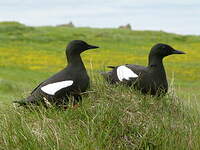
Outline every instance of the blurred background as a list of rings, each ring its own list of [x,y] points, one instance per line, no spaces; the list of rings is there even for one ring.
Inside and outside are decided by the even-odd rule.
[[[119,27],[121,25],[130,24],[133,30],[159,30],[181,34],[189,34],[200,35],[200,1],[196,0],[176,0],[178,1],[170,0],[156,0],[152,1],[148,0],[99,0],[46,0],[5,0],[7,1],[0,0],[0,21],[18,21],[24,24],[32,26],[54,25],[65,24],[71,22],[76,26],[81,27],[113,28]]]

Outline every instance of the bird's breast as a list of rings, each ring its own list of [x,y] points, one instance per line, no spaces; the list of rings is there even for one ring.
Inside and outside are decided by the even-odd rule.
[[[75,80],[75,84],[76,88],[80,90],[82,92],[86,91],[86,90],[89,86],[89,77],[86,71],[81,73],[80,73]]]
[[[168,89],[168,85],[165,73],[157,72],[147,72],[149,73],[141,74],[140,74],[138,79],[137,86],[139,89],[143,91],[143,93],[148,93],[149,91],[152,95],[156,95],[159,91],[160,92],[166,93]]]

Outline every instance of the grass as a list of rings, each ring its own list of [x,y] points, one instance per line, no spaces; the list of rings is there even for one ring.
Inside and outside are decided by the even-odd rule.
[[[200,65],[199,61],[200,57],[199,50],[200,42],[200,37],[191,35],[185,36],[162,32],[148,31],[134,31],[114,29],[70,28],[62,27],[28,27],[16,22],[2,22],[0,25],[0,97],[0,149],[6,150],[17,149],[107,149],[200,149],[199,106],[200,74],[199,76]],[[67,42],[74,39],[82,39],[94,45],[98,45],[102,49],[85,52],[82,56],[89,73],[92,81],[91,87],[86,95],[83,96],[83,102],[82,106],[76,109],[70,108],[65,111],[61,111],[54,109],[49,109],[39,108],[32,111],[16,107],[11,104],[12,101],[27,96],[36,85],[57,71],[65,66],[66,62],[64,52]],[[97,72],[102,70],[106,70],[105,65],[115,65],[127,63],[132,63],[145,65],[147,61],[147,57],[150,47],[159,42],[170,44],[177,49],[185,51],[188,55],[174,56],[164,59],[169,82],[171,84],[169,94],[162,98],[155,98],[148,96],[144,96],[130,88],[119,86],[111,86],[104,82]]]
[[[98,79],[93,80],[93,89],[90,89],[88,96],[85,96],[83,106],[76,109],[71,108],[66,111],[60,111],[53,109],[47,109],[41,108],[31,111],[20,108],[11,107],[1,113],[0,127],[1,131],[0,145],[2,149],[86,149],[167,149],[199,149],[199,138],[200,140],[199,126],[200,120],[198,112],[193,108],[184,107],[180,99],[171,93],[163,98],[159,99],[141,95],[132,89],[123,88],[123,86],[117,87],[110,86]]]

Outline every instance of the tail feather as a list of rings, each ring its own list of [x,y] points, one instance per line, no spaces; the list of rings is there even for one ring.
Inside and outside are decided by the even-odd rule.
[[[18,106],[26,106],[28,103],[26,99],[21,99],[23,100],[13,101],[13,103],[16,103],[20,105]]]
[[[116,67],[114,66],[107,66],[107,68],[115,69],[114,68]]]
[[[101,75],[106,79],[107,79],[108,73],[109,72],[100,72]]]
[[[109,82],[111,77],[111,71],[107,71],[109,72],[100,72],[100,73],[103,77],[105,80]]]

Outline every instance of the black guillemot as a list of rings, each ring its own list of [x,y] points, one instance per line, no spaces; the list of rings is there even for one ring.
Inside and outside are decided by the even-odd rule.
[[[46,107],[48,103],[49,104],[53,104],[57,106],[64,106],[68,103],[69,99],[69,96],[73,97],[74,101],[73,100],[73,105],[77,104],[81,99],[82,101],[81,93],[86,91],[86,90],[89,86],[89,77],[87,73],[86,69],[81,58],[80,54],[86,50],[99,48],[96,46],[90,45],[83,41],[79,40],[72,40],[68,45],[66,49],[66,53],[68,64],[64,69],[49,78],[38,85],[31,93],[28,97],[22,100],[13,102],[20,104],[20,106],[25,106],[28,104],[37,104],[37,105],[42,102]]]
[[[174,54],[185,54],[184,52],[177,50],[173,49],[170,45],[164,44],[159,43],[152,47],[152,48],[149,55],[148,66],[146,67],[137,65],[129,64],[122,65],[118,66],[107,66],[113,70],[106,72],[101,73],[103,76],[110,84],[123,83],[126,85],[132,86],[136,89],[140,91],[144,94],[156,95],[159,96],[159,95],[167,93],[168,89],[168,84],[165,71],[162,60],[166,56]]]

